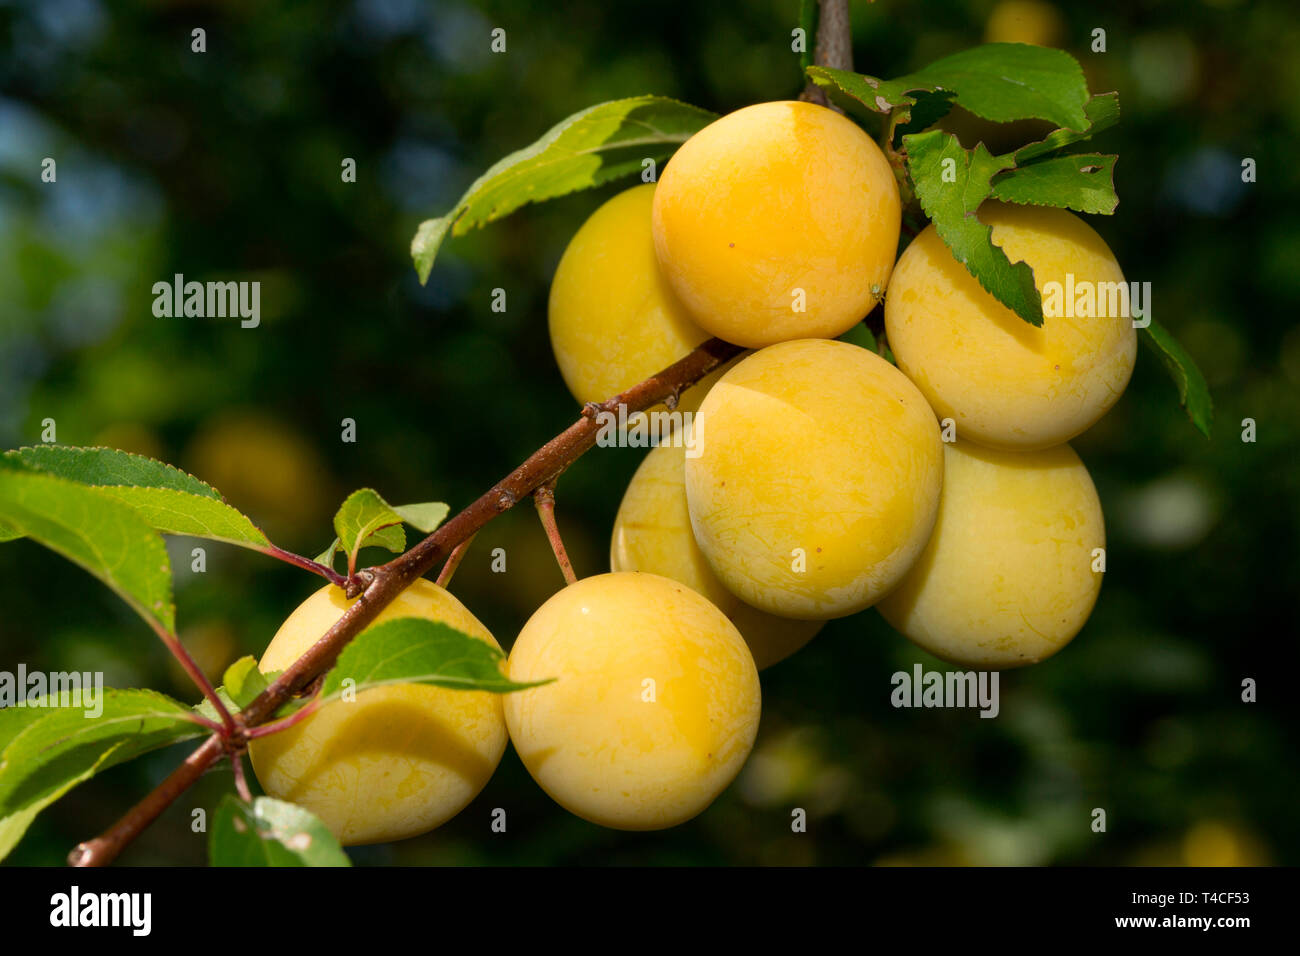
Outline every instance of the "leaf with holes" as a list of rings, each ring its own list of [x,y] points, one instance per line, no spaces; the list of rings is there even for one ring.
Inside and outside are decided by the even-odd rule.
[[[347,867],[352,864],[336,839],[319,819],[301,806],[267,797],[259,797],[250,805],[228,794],[217,809],[209,838],[209,861],[215,867]]]

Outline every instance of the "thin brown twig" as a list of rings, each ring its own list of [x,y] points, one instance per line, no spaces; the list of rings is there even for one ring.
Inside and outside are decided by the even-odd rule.
[[[301,708],[288,716],[276,721],[248,728],[244,735],[249,739],[254,739],[274,734],[290,728],[308,717],[318,709],[323,702],[319,697],[312,700]]]
[[[235,721],[209,681],[177,636],[170,631],[160,622],[151,617],[149,622],[156,633],[215,710],[221,720],[221,726],[218,730],[228,736],[234,733],[236,726]]]
[[[229,755],[234,776],[237,793],[247,803],[252,803],[251,791],[248,785],[245,769],[243,763],[243,753],[239,750],[232,750]]]
[[[499,483],[404,554],[377,568],[367,569],[368,582],[359,599],[347,609],[337,622],[240,713],[241,729],[265,723],[279,707],[331,667],[346,644],[361,631],[407,587],[460,544],[541,485],[554,478],[596,443],[604,415],[617,415],[621,404],[629,413],[646,410],[692,384],[743,351],[741,347],[711,338],[675,364],[603,403],[586,405],[580,419],[549,441]],[[69,856],[69,863],[76,866],[101,866],[109,863],[227,751],[228,744],[215,733],[160,784],[102,835],[79,845]]]
[[[577,579],[557,525],[555,515],[555,481],[553,480],[538,487],[533,493],[534,502],[555,557],[567,584],[574,584]]]
[[[436,580],[437,585],[444,588],[448,586],[454,574],[472,543],[476,535],[471,535],[454,548],[444,564]]]
[[[263,553],[289,564],[305,569],[326,579],[336,586],[343,587],[347,580],[345,576],[341,575],[330,567],[271,544],[267,547],[258,549]]]

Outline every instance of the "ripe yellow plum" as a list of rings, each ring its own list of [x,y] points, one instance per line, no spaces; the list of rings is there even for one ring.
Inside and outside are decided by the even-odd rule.
[[[249,752],[256,775],[269,795],[304,806],[319,817],[344,845],[386,842],[425,833],[453,817],[479,793],[499,763],[507,741],[500,695],[482,691],[463,691],[422,684],[399,684],[361,690],[352,701],[341,699],[325,704],[318,712],[286,730],[252,741]],[[270,643],[258,666],[265,673],[284,669],[325,633],[353,602],[332,584],[314,593],[289,616]],[[398,617],[418,617],[441,622],[498,647],[492,635],[453,595],[423,578],[409,587],[378,615],[375,624]]]
[[[983,669],[1007,669],[1035,663],[1055,654],[1077,634],[1089,617],[1100,590],[1102,573],[1093,570],[1105,541],[1101,505],[1087,469],[1068,445],[1026,452],[995,450],[960,441],[945,445],[945,475],[939,517],[930,542],[908,575],[877,607],[888,622],[920,647],[952,663]]]
[[[838,336],[865,316],[883,294],[897,253],[901,208],[896,179],[880,148],[859,126],[832,110],[811,103],[790,101],[755,104],[724,116],[691,137],[668,162],[653,201],[654,244],[665,276],[698,324],[716,337],[747,347],[760,347],[791,339]]]
[[[743,638],[724,614],[699,594],[680,583],[651,573],[617,572],[582,579],[552,597],[525,623],[507,662],[510,678],[523,682],[557,678],[553,683],[506,695],[505,714],[512,742],[531,775],[552,798],[575,814],[600,825],[627,830],[653,830],[677,825],[702,812],[735,777],[753,746],[760,714],[760,693],[757,670]]]
[[[552,283],[548,312],[550,339],[564,381],[575,398],[581,403],[602,401],[664,369],[711,336],[695,324],[662,275],[656,259],[651,232],[651,207],[656,185],[652,183],[630,188],[601,205],[576,233],[563,254]],[[679,408],[693,411],[717,373],[682,393]]]
[[[822,627],[824,622],[777,617],[746,604],[726,589],[713,573],[695,540],[690,523],[684,483],[685,444],[679,443],[656,446],[643,461],[626,490],[616,518],[611,544],[611,566],[613,571],[644,571],[677,580],[703,595],[727,615],[745,639],[760,671],[802,648]]]
[[[1045,207],[987,204],[979,211],[981,220],[992,226],[992,239],[1012,262],[1024,261],[1032,268],[1039,293],[1054,282],[1061,293],[1044,295],[1044,311],[1056,310],[1036,329],[996,300],[953,256],[932,225],[925,229],[898,259],[884,310],[888,342],[901,368],[920,389],[941,419],[952,418],[958,436],[996,448],[1041,448],[1065,442],[1090,427],[1119,399],[1131,376],[1136,357],[1136,334],[1129,316],[1115,314],[1128,299],[1124,277],[1109,247],[1089,225],[1068,211]],[[1082,294],[1093,289],[1092,315],[1076,314],[1089,308]],[[1065,301],[1067,289],[1079,290],[1073,304]]]
[[[901,372],[871,351],[845,342],[811,339],[777,344],[746,357],[724,375],[707,395],[694,421],[698,457],[685,459],[686,498],[696,539],[712,570],[732,594],[762,610],[785,617],[820,619],[849,615],[873,604],[902,577],[926,543],[937,512],[943,466],[939,425],[922,395]]]

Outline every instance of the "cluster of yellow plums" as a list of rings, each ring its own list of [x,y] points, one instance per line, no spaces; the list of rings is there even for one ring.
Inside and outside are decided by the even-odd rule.
[[[678,360],[712,335],[753,350],[682,396],[696,441],[663,443],[649,453],[626,491],[613,531],[610,572],[577,581],[548,600],[523,627],[505,665],[512,680],[554,682],[506,695],[407,685],[366,690],[353,703],[333,702],[301,724],[253,743],[252,762],[266,791],[315,811],[345,844],[385,841],[425,832],[454,815],[480,791],[511,740],[535,780],[566,809],[600,825],[641,831],[679,824],[703,810],[735,777],[753,745],[760,713],[759,670],[797,651],[828,621],[875,605],[892,625],[921,647],[958,665],[994,670],[1032,663],[1055,653],[1083,627],[1101,587],[1096,558],[1104,543],[1102,512],[1089,474],[1066,442],[1090,426],[1117,400],[1132,373],[1137,339],[1129,318],[1049,317],[1040,328],[1025,323],[980,286],[930,226],[896,259],[901,211],[896,179],[882,151],[860,128],[833,110],[801,101],[754,105],[723,117],[686,141],[657,182],[631,188],[602,205],[574,236],[557,269],[549,303],[550,335],[563,378],[579,401],[602,401]],[[1040,289],[1049,281],[1123,282],[1115,257],[1089,225],[1062,209],[987,204],[979,214],[1011,261],[1027,261]],[[266,672],[285,666],[324,633],[349,603],[331,586],[310,597],[285,623],[260,662]],[[421,580],[380,617],[421,615],[496,644],[489,632],[447,591]],[[863,319],[883,297],[887,338],[898,365],[840,337]]]

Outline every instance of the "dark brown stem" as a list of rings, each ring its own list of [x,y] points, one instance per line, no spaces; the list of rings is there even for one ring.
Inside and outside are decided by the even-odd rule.
[[[851,71],[853,67],[850,20],[848,0],[819,0],[819,14],[814,59],[816,65]],[[809,79],[800,97],[801,100],[817,103],[824,106],[831,106],[823,89]]]
[[[454,574],[473,541],[476,535],[472,535],[455,547],[444,564],[436,581],[438,586],[446,588],[449,584]]]
[[[555,481],[553,480],[538,487],[533,493],[534,501],[555,557],[567,584],[574,584],[577,579],[559,531],[555,516]]]
[[[743,351],[740,347],[712,338],[675,364],[603,403],[586,405],[579,420],[548,442],[490,490],[404,554],[385,565],[368,570],[369,581],[359,598],[323,636],[240,713],[240,724],[249,727],[267,722],[280,706],[330,668],[343,648],[409,585],[493,519],[555,477],[594,445],[608,415],[616,420],[621,404],[630,413],[649,409],[692,384]],[[108,864],[226,751],[221,738],[214,735],[106,833],[77,847],[68,858],[73,866],[99,866]]]

